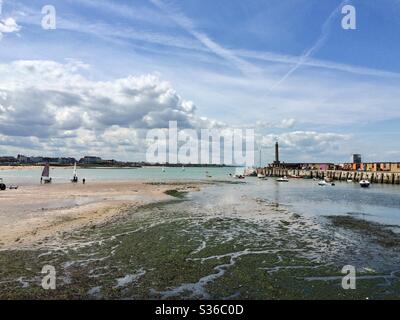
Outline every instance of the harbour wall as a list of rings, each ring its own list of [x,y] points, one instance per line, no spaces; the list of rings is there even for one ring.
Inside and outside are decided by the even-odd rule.
[[[400,184],[400,172],[375,172],[353,171],[328,170],[324,171],[316,170],[302,170],[296,169],[274,168],[259,168],[256,172],[268,176],[276,177],[291,176],[295,176],[305,178],[316,178],[320,179],[329,178],[333,180],[340,181],[346,181],[350,179],[357,182],[361,180],[366,179],[373,183],[396,184]]]

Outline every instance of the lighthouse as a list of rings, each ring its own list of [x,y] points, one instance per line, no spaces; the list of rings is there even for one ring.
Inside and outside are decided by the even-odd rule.
[[[274,166],[277,167],[280,165],[279,156],[279,145],[277,141],[275,144],[275,157]]]

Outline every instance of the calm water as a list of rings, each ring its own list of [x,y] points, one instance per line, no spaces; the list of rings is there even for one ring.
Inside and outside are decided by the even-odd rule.
[[[279,183],[273,178],[263,181],[256,178],[247,178],[244,184],[236,185],[227,185],[209,188],[202,193],[192,196],[205,198],[209,201],[222,201],[221,198],[232,202],[232,206],[237,204],[242,196],[257,198],[284,205],[294,212],[307,215],[332,215],[345,214],[384,223],[400,225],[400,186],[392,185],[373,184],[369,189],[360,188],[356,183],[337,182],[335,186],[319,187],[315,181],[310,180],[294,179],[287,183]],[[129,169],[84,169],[78,170],[79,177],[89,181],[126,180],[148,181],[197,180],[217,180],[236,181],[228,175],[235,173],[235,168],[185,168],[184,172],[181,168],[167,168],[164,173],[158,166],[149,168]],[[0,175],[7,184],[28,185],[37,184],[40,180],[41,168],[31,170],[10,170],[0,171]],[[72,175],[72,169],[53,168],[51,174],[55,183],[67,183]],[[206,172],[213,177],[206,178]]]

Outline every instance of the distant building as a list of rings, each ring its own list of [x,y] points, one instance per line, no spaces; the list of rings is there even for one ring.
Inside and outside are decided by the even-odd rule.
[[[100,157],[92,156],[85,156],[79,160],[79,163],[84,164],[97,164],[102,163],[102,159]]]
[[[334,170],[336,166],[332,163],[286,163],[282,162],[280,165],[282,168],[289,169],[309,170],[317,170],[321,171],[330,170]]]
[[[30,162],[29,161],[29,157],[19,154],[18,153],[17,159],[18,163],[22,164]]]
[[[353,154],[353,158],[352,156],[353,162],[355,164],[361,164],[362,162],[362,158],[361,154]]]
[[[4,156],[0,157],[0,164],[6,164],[4,165],[13,164],[17,163],[17,159],[11,156]]]
[[[351,171],[355,171],[376,172],[400,172],[400,162],[371,162],[369,163],[359,163],[361,164],[353,163],[345,163],[340,165],[338,169],[340,170]]]

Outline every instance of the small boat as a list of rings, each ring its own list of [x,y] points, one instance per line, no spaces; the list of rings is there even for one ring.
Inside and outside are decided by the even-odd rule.
[[[245,170],[242,168],[236,168],[234,177],[237,179],[245,179]]]
[[[352,183],[354,181],[351,179],[347,179],[347,183]]]
[[[257,173],[257,178],[262,179],[264,179],[266,176],[263,174],[259,173],[258,175]]]
[[[334,180],[331,178],[325,177],[324,180],[325,182],[330,183]]]
[[[50,176],[50,167],[48,163],[47,163],[44,168],[42,172],[41,178],[41,182],[46,183],[44,184],[50,183],[52,182],[52,178]]]
[[[285,175],[284,177],[280,178],[279,178],[275,181],[280,182],[289,182],[289,180]]]
[[[329,184],[324,180],[322,180],[318,182],[318,185],[321,186],[326,186]]]
[[[4,179],[0,178],[0,190],[2,191],[6,190],[6,186],[3,182],[3,180]]]
[[[10,185],[9,188],[11,190],[17,190],[19,187],[20,186],[14,185]]]
[[[303,177],[296,175],[289,175],[290,178],[299,179],[303,178]]]
[[[361,180],[359,183],[361,187],[366,188],[368,188],[370,186],[370,182],[367,180]]]
[[[77,171],[76,166],[76,161],[74,165],[73,178],[71,180],[72,183],[77,183],[78,181]]]

